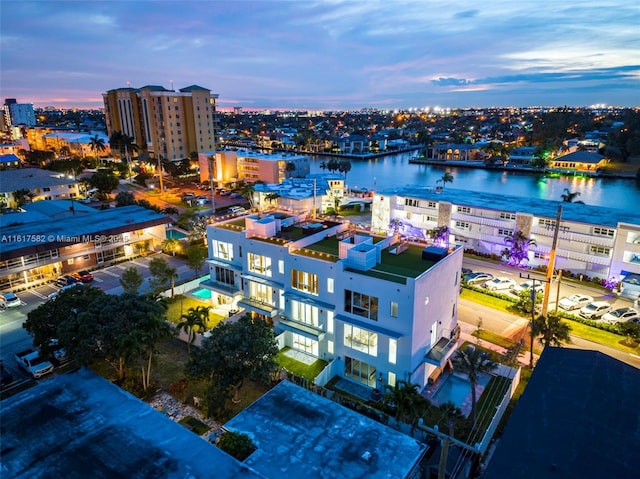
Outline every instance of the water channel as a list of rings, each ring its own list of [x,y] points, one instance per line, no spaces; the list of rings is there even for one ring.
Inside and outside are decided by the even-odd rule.
[[[351,169],[347,174],[347,183],[350,188],[366,188],[376,191],[407,185],[436,186],[436,181],[441,178],[445,171],[449,171],[454,177],[453,183],[447,183],[446,188],[476,191],[486,191],[508,195],[561,201],[565,188],[572,192],[581,192],[580,196],[576,199],[590,205],[606,206],[621,209],[631,213],[637,213],[640,221],[640,188],[634,179],[590,178],[569,176],[549,177],[539,174],[514,171],[502,171],[450,166],[441,166],[410,164],[409,159],[416,156],[419,152],[409,152],[366,160],[351,160]],[[311,173],[322,173],[319,164],[332,158],[316,157],[312,159]]]

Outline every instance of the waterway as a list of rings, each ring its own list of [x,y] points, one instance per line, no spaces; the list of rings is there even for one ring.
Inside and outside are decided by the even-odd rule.
[[[347,174],[347,183],[350,188],[365,188],[376,191],[407,185],[435,186],[446,170],[454,176],[453,183],[447,183],[444,187],[475,191],[486,191],[508,195],[561,201],[565,188],[572,192],[580,192],[580,196],[576,199],[590,205],[606,206],[621,209],[631,213],[637,213],[640,221],[640,189],[634,179],[602,178],[587,178],[570,176],[546,177],[541,174],[513,171],[502,171],[448,166],[411,164],[407,161],[419,152],[409,152],[366,160],[351,160],[351,169]],[[327,158],[316,157],[312,159],[311,173],[323,173],[319,166],[322,161],[328,161]]]

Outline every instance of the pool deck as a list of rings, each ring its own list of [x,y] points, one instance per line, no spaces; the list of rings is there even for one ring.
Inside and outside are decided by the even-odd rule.
[[[434,383],[423,390],[421,394],[433,404],[438,406],[447,401],[438,401],[435,397],[442,384],[452,375],[461,379],[467,380],[466,375],[458,373],[447,373],[441,375]],[[454,404],[461,409],[462,413],[467,417],[471,413],[472,403],[471,393],[470,391],[461,404]],[[490,377],[491,376],[484,374],[480,374],[481,382],[476,385],[476,398],[478,401]]]

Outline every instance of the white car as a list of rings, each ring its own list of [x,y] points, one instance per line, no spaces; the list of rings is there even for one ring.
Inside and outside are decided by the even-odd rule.
[[[609,303],[602,301],[593,302],[581,308],[579,314],[582,317],[588,319],[597,320],[610,311],[612,307]]]
[[[594,301],[591,296],[580,294],[574,294],[572,295],[561,299],[558,303],[558,307],[562,309],[567,311],[571,311],[582,307]]]
[[[7,308],[18,307],[22,305],[21,300],[13,293],[4,293],[0,295],[0,305],[4,305]]]
[[[534,281],[527,281],[517,285],[513,287],[512,292],[515,294],[519,294],[520,292],[527,291],[531,290],[533,288],[537,292],[543,291],[543,286],[541,282],[536,282],[534,287]]]
[[[507,277],[497,277],[485,282],[482,286],[490,291],[505,290],[512,289],[516,286],[516,282],[512,279]]]
[[[631,321],[638,322],[640,319],[640,313],[636,309],[628,307],[624,307],[613,310],[605,314],[601,319],[606,322],[611,324],[620,323]]]

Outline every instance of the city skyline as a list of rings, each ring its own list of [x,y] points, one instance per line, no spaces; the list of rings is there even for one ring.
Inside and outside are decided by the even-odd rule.
[[[110,89],[154,85],[178,89],[197,83],[219,95],[219,108],[333,110],[369,108],[394,109],[433,107],[545,106],[640,105],[640,7],[621,1],[583,2],[578,6],[561,7],[551,2],[495,2],[480,7],[463,1],[393,2],[320,1],[316,2],[230,2],[208,1],[172,2],[21,2],[1,0],[2,97],[40,106],[98,108],[103,106],[102,94]]]

